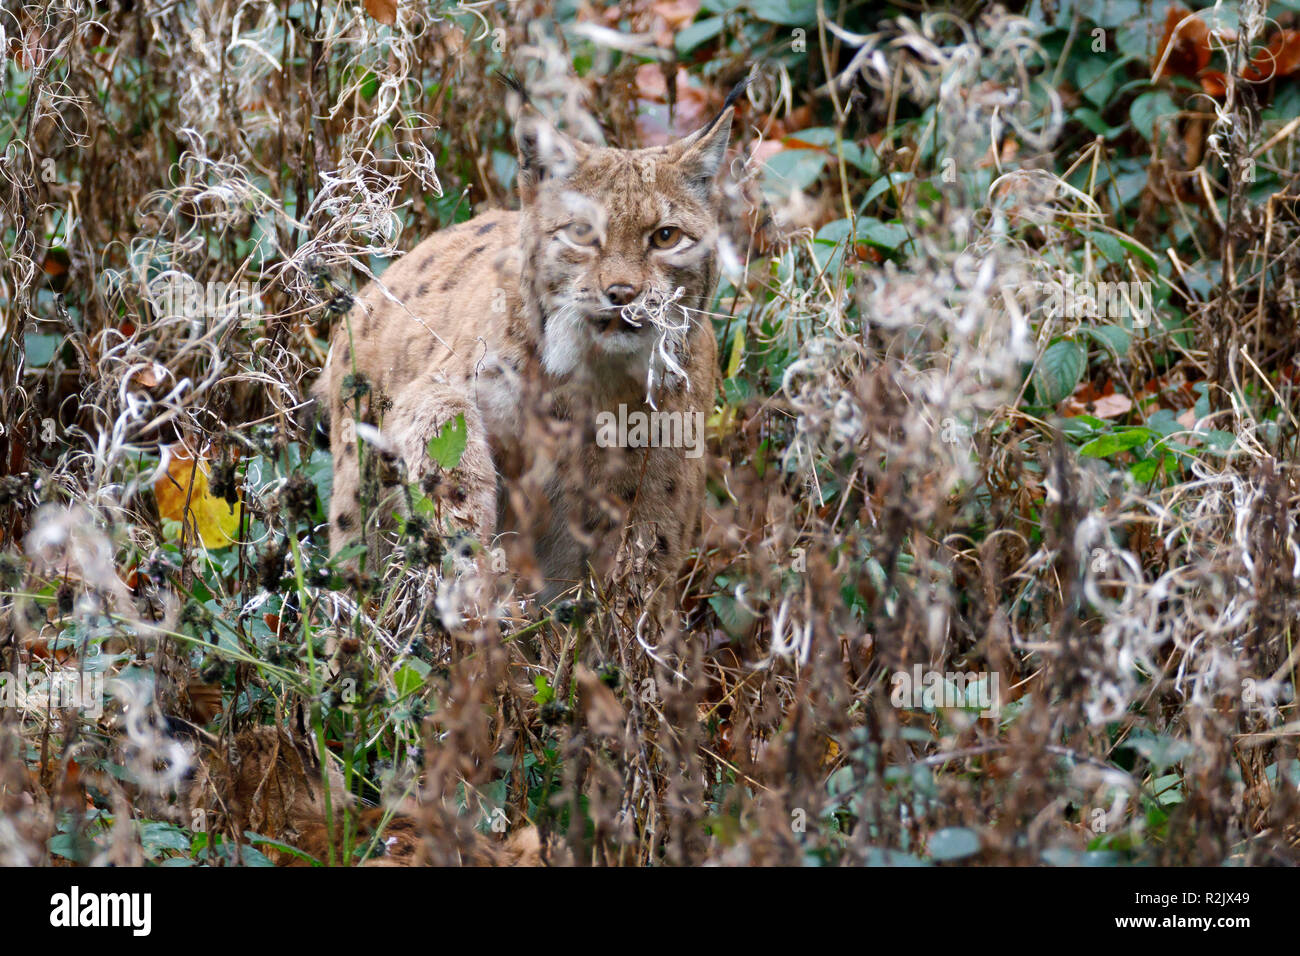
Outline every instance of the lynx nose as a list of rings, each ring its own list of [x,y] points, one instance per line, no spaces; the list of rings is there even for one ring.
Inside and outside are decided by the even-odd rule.
[[[605,294],[612,305],[619,306],[625,306],[634,300],[639,293],[639,290],[628,284],[615,284],[605,288]]]

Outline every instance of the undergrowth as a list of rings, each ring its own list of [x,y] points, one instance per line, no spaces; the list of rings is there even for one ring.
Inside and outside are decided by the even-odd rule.
[[[1300,541],[1295,522],[1300,241],[1295,152],[1300,76],[1286,72],[1292,7],[1221,3],[1169,42],[1169,8],[1133,0],[960,6],[945,12],[852,2],[399,3],[54,0],[8,4],[0,18],[2,70],[0,434],[0,729],[0,860],[7,864],[268,863],[284,835],[208,824],[214,807],[177,798],[197,767],[248,726],[279,724],[357,798],[332,806],[345,863],[377,852],[352,824],[360,806],[415,802],[490,837],[531,823],[576,863],[1296,863]],[[709,424],[710,477],[702,542],[683,575],[683,601],[663,620],[642,612],[635,561],[549,610],[522,601],[504,552],[472,542],[414,496],[390,561],[354,566],[327,553],[331,463],[308,401],[334,322],[389,259],[432,231],[513,201],[513,134],[496,70],[520,75],[533,100],[575,134],[630,148],[696,129],[753,67],[738,119],[714,324],[724,379]],[[70,701],[33,691],[62,681],[101,696]],[[429,453],[455,456],[455,434]]]

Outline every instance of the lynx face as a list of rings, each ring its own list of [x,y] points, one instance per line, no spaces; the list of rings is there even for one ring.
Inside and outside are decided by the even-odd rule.
[[[640,150],[603,149],[573,141],[537,120],[521,122],[519,135],[524,244],[533,266],[534,294],[542,315],[542,362],[548,373],[561,377],[585,370],[594,375],[619,370],[641,377],[662,334],[677,342],[692,324],[699,322],[715,281],[719,199],[715,179],[729,139],[731,113],[727,112],[717,123],[672,146]]]

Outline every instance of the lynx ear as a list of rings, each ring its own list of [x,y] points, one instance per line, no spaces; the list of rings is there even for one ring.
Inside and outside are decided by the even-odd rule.
[[[515,127],[519,161],[519,189],[522,202],[528,205],[535,199],[538,187],[543,181],[553,179],[561,180],[571,175],[589,150],[587,146],[566,136],[548,122],[529,110],[520,115]]]
[[[715,180],[729,144],[733,109],[729,107],[709,126],[693,134],[680,144],[681,152],[675,162],[689,188],[705,199],[711,194]]]
[[[713,121],[674,146],[674,161],[682,173],[689,187],[706,200],[711,193],[714,181],[721,166],[729,142],[735,102],[744,92],[750,81],[752,74],[741,80],[727,95],[721,111]]]

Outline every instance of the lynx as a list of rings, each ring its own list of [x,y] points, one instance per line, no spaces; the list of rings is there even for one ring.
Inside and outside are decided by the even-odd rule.
[[[631,531],[650,566],[666,577],[677,570],[694,541],[706,490],[702,432],[717,386],[715,338],[706,311],[717,281],[720,194],[719,173],[727,149],[737,88],[714,120],[685,139],[663,147],[631,150],[593,146],[564,135],[525,104],[516,122],[520,211],[490,211],[425,239],[361,292],[348,317],[336,327],[317,399],[328,402],[335,476],[330,515],[331,551],[338,552],[362,535],[376,556],[381,527],[406,498],[399,486],[364,467],[384,453],[436,499],[439,512],[489,544],[498,533],[514,541],[510,565],[540,572],[544,602],[581,582],[594,558]],[[425,449],[430,439],[459,424],[462,415],[467,436],[459,461],[444,474]],[[646,438],[644,422],[664,422],[663,433]]]

